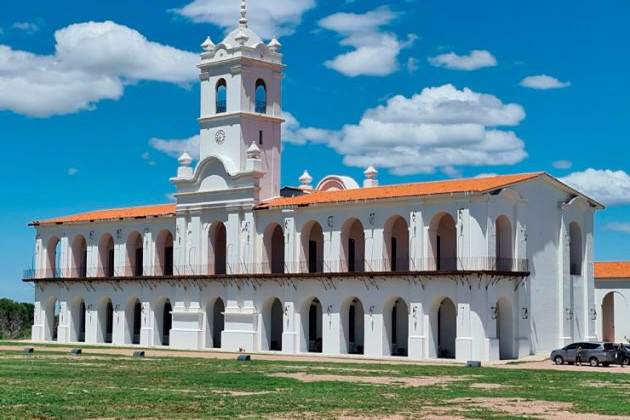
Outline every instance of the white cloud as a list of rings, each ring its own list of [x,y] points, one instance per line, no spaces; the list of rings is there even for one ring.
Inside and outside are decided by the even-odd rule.
[[[433,66],[440,67],[444,67],[448,69],[470,71],[486,67],[492,67],[497,65],[497,60],[488,50],[473,50],[467,55],[458,55],[453,52],[442,54],[428,59]]]
[[[197,77],[197,55],[149,41],[137,31],[110,21],[74,24],[55,32],[55,53],[51,55],[40,55],[14,49],[5,45],[0,45],[0,109],[38,117],[65,114],[93,108],[98,101],[109,99],[116,100],[122,96],[125,85],[141,80],[161,81],[181,84],[193,82]]]
[[[67,170],[68,175],[72,176],[76,174],[77,172],[78,174],[78,169],[73,167],[68,168],[68,172]]]
[[[344,156],[344,163],[350,166],[365,167],[370,164],[387,169],[393,174],[404,175],[423,173],[433,173],[437,168],[446,173],[456,174],[457,166],[511,165],[521,161],[527,156],[523,142],[511,131],[500,130],[496,127],[518,125],[525,116],[523,108],[517,104],[503,104],[496,96],[477,93],[467,88],[459,90],[450,84],[438,87],[427,88],[409,98],[399,95],[388,100],[386,104],[366,111],[358,124],[345,126],[339,131],[320,130],[300,127],[297,121],[289,121],[288,132],[294,135],[293,142],[303,144],[310,141],[326,144]],[[308,137],[312,130],[318,135],[314,138]]]
[[[303,14],[315,6],[315,0],[293,0],[289,1],[277,0],[259,0],[247,2],[247,10],[248,26],[260,36],[268,39],[275,35],[279,36],[291,34],[300,23]],[[240,16],[240,10],[236,1],[214,0],[195,0],[182,8],[172,11],[197,23],[212,23],[226,30],[230,30],[236,27]]]
[[[481,173],[477,175],[473,178],[487,178],[499,176],[498,175],[497,173]]]
[[[521,86],[540,90],[544,90],[562,88],[568,87],[572,84],[569,82],[563,82],[551,76],[544,74],[540,74],[542,75],[530,76],[525,78],[520,82]]]
[[[282,141],[298,145],[303,145],[309,142],[312,143],[321,143],[325,144],[330,142],[339,138],[339,133],[335,131],[309,127],[301,127],[300,123],[295,118],[291,113],[284,111],[283,116],[285,121],[282,126],[282,134],[281,132]]]
[[[553,167],[557,169],[569,169],[571,168],[573,164],[572,161],[568,160],[557,160],[559,161],[554,161],[552,164]]]
[[[608,223],[606,226],[607,229],[624,233],[629,233],[630,235],[630,223],[626,223],[612,222],[613,223]]]
[[[187,152],[194,160],[199,160],[200,154],[200,135],[195,135],[185,139],[169,139],[151,138],[149,141],[150,146],[173,157],[177,158],[180,157],[183,152]]]
[[[325,62],[325,66],[341,73],[347,76],[354,77],[361,75],[376,76],[385,76],[395,72],[399,69],[398,57],[402,49],[411,45],[418,37],[414,34],[409,34],[406,40],[400,40],[396,34],[381,31],[381,27],[389,24],[398,16],[386,7],[381,7],[364,14],[344,13],[336,13],[320,20],[319,25],[323,28],[336,32],[342,36],[340,45],[352,47],[351,51],[338,55],[333,59]]]
[[[39,24],[35,22],[15,22],[12,26],[13,29],[17,29],[23,31],[27,34],[32,34],[36,32],[40,29],[40,24]]]
[[[409,57],[407,61],[407,69],[409,73],[413,73],[419,69],[419,61],[418,59],[413,57]]]
[[[630,204],[630,176],[625,172],[621,170],[616,171],[610,170],[599,170],[590,168],[584,171],[572,173],[565,177],[559,179],[563,182],[590,197],[606,205]]]

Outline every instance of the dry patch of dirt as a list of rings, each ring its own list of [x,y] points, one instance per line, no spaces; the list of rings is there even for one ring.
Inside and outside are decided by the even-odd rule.
[[[245,391],[223,390],[212,390],[212,392],[218,394],[222,395],[237,396],[263,395],[272,393],[272,391]]]
[[[568,410],[574,405],[569,403],[534,400],[529,400],[518,398],[492,398],[485,397],[481,398],[460,398],[448,401],[458,405],[450,408],[457,412],[464,412],[471,408],[485,409],[497,412],[503,412],[513,416],[533,416],[547,420],[563,420],[569,418],[577,420],[622,420],[626,417],[612,416],[590,413],[575,413]],[[443,407],[441,408],[448,409],[449,407]]]
[[[501,384],[493,383],[472,383],[469,388],[478,389],[484,389],[488,390],[499,389],[511,388],[514,386],[510,385]]]
[[[310,374],[300,372],[296,373],[280,373],[270,374],[269,376],[289,378],[305,382],[336,381],[357,383],[378,384],[388,385],[399,384],[411,387],[435,386],[444,385],[453,382],[469,379],[469,377],[437,376],[427,377],[393,377],[381,376],[377,377],[361,376],[351,376],[328,374]]]

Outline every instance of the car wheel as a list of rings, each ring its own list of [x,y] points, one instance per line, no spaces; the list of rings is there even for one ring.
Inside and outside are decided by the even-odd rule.
[[[554,363],[557,365],[562,365],[564,364],[564,360],[562,356],[556,356],[554,359]]]
[[[593,357],[589,359],[589,362],[592,367],[597,367],[599,364],[599,362],[597,358],[595,357]]]
[[[624,360],[624,365],[630,365],[630,358],[626,357]]]

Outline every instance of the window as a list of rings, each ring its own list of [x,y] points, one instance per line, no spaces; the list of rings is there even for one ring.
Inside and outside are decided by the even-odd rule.
[[[262,145],[263,143],[263,132],[261,129],[259,132],[259,145]]]
[[[583,254],[582,237],[581,229],[577,223],[571,222],[569,226],[569,235],[570,257],[570,275],[581,275]]]
[[[227,87],[225,79],[221,79],[217,82],[216,89],[216,113],[225,113],[227,109]]]
[[[265,114],[267,106],[267,95],[265,82],[261,79],[256,80],[255,99],[255,112]]]

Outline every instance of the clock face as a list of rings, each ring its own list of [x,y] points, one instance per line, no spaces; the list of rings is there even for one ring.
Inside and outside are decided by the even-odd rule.
[[[224,131],[222,130],[218,130],[215,135],[215,139],[216,143],[220,145],[224,143],[226,139],[226,135]]]

